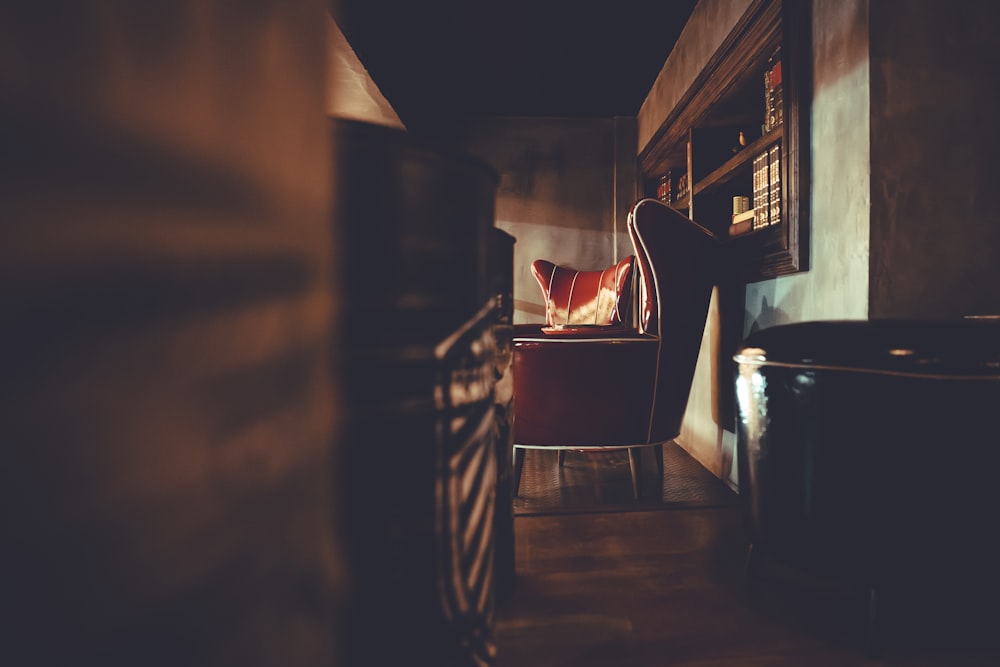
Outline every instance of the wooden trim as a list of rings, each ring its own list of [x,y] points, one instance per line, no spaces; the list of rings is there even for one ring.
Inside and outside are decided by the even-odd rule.
[[[750,44],[756,44],[760,37],[758,33],[762,26],[761,17],[769,24],[777,20],[781,3],[770,0],[754,0],[695,80],[661,124],[639,155],[639,163],[644,173],[657,173],[665,170],[663,160],[687,139],[688,129],[697,125],[711,107],[711,102],[735,81],[735,70],[744,71],[739,66],[740,55],[747,66],[746,52]],[[775,30],[776,24],[769,29]]]

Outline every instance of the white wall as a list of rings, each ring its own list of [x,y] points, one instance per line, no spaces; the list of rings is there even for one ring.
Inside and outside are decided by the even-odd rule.
[[[325,104],[327,116],[363,121],[405,129],[400,119],[358,58],[345,36],[331,16],[327,15],[326,20],[327,80]]]
[[[616,196],[615,159],[617,135],[615,120],[599,118],[539,118],[493,117],[476,120],[454,130],[452,140],[457,147],[489,163],[500,175],[496,204],[496,226],[515,237],[514,254],[514,323],[544,322],[545,312],[542,294],[530,271],[530,263],[539,257],[581,270],[604,268],[614,263],[614,233],[618,211]],[[631,253],[630,246],[619,248],[619,257]],[[630,165],[634,163],[634,133],[632,137]],[[633,171],[622,178],[635,179]]]
[[[871,199],[870,116],[871,107],[868,44],[868,0],[813,0],[813,89],[810,158],[811,165],[808,270],[802,273],[747,285],[745,333],[784,322],[824,319],[864,319],[868,318],[869,230]]]

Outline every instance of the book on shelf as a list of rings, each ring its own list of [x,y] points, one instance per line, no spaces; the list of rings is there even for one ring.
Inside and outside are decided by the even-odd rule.
[[[753,230],[780,223],[782,210],[781,199],[782,195],[781,172],[781,149],[780,144],[775,144],[755,157],[752,163],[753,198],[752,207],[754,214]]]
[[[753,229],[758,229],[767,225],[769,201],[768,188],[768,153],[766,151],[755,156],[752,163],[753,181],[753,192],[751,209],[754,213]]]
[[[780,145],[774,144],[769,150],[768,166],[769,176],[769,197],[768,224],[771,225],[779,224],[781,220],[781,204],[782,194]]]
[[[778,126],[783,122],[783,93],[781,57],[779,48],[769,60],[764,75],[765,120],[763,129],[765,133]]]
[[[689,186],[688,175],[685,171],[677,177],[677,181],[676,194],[674,198],[674,202],[681,200],[689,194]]]
[[[676,200],[675,178],[674,171],[669,170],[659,178],[657,190],[657,198],[668,205],[673,204]]]

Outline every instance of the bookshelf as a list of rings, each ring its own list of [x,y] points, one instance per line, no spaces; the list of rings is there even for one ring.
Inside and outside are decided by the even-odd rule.
[[[808,173],[809,63],[811,59],[809,3],[786,0],[754,0],[684,95],[637,158],[644,196],[663,198],[665,188],[669,193],[668,203],[718,235],[727,244],[734,274],[747,283],[806,270],[808,222]],[[734,197],[748,197],[755,212],[754,220],[733,225]],[[664,188],[663,176],[669,175],[670,187]],[[678,190],[686,179],[685,191]]]

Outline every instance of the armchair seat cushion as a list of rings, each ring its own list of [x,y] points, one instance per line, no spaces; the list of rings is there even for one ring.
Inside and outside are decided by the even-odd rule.
[[[582,337],[576,333],[514,338],[514,368],[516,407],[516,444],[528,446],[550,446],[610,447],[631,445],[647,441],[653,394],[649,389],[654,383],[659,340],[653,336],[639,334],[636,329],[624,329],[621,336]]]

